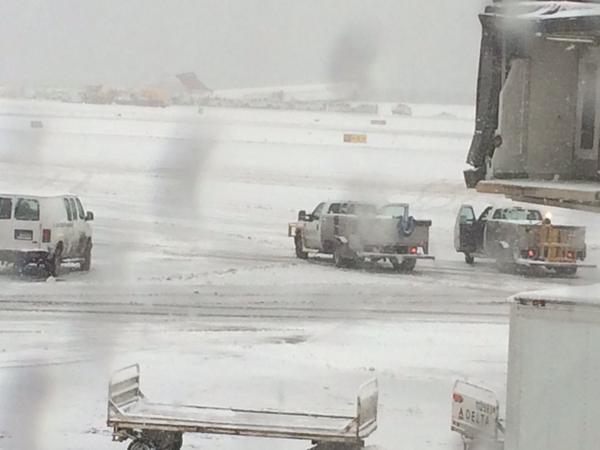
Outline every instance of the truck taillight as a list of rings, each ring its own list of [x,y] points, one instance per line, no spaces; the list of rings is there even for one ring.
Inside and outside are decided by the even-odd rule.
[[[572,260],[575,259],[575,255],[573,251],[568,251],[567,254],[567,258]]]
[[[529,249],[527,252],[527,257],[531,259],[535,258],[537,253],[535,249]]]
[[[43,229],[42,234],[42,242],[47,243],[51,241],[51,230],[49,229]]]
[[[462,403],[463,401],[463,396],[457,393],[453,393],[453,401],[458,403]]]
[[[417,247],[410,247],[409,252],[409,253],[415,255],[413,254],[417,254]]]

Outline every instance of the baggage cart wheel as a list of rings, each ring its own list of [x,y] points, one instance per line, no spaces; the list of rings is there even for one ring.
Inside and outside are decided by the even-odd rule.
[[[137,439],[132,442],[128,445],[128,450],[157,450],[155,446],[150,442],[141,439]]]
[[[183,444],[183,440],[182,433],[177,433],[175,437],[174,435],[173,441],[171,445],[170,450],[179,450],[182,448]]]

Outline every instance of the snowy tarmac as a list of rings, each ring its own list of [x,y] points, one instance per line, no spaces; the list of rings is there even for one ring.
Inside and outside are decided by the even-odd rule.
[[[89,274],[68,267],[57,281],[18,277],[6,267],[0,273],[0,449],[125,449],[125,444],[112,443],[105,424],[107,384],[110,371],[135,362],[142,364],[142,389],[153,400],[255,408],[279,408],[297,411],[352,413],[357,386],[376,375],[380,382],[379,430],[366,442],[384,449],[460,449],[460,439],[449,430],[451,386],[457,377],[488,385],[504,400],[508,330],[506,297],[520,291],[567,285],[589,285],[600,282],[598,270],[586,270],[572,278],[536,278],[500,273],[490,261],[467,266],[453,248],[452,234],[458,206],[469,202],[479,211],[489,202],[505,202],[499,197],[480,195],[463,187],[462,172],[474,122],[471,107],[415,105],[413,118],[386,116],[386,126],[371,126],[372,115],[245,110],[175,107],[165,109],[61,104],[48,102],[4,101],[0,105],[0,191],[68,191],[80,195],[86,207],[95,212],[93,264]],[[286,226],[301,209],[309,210],[325,199],[356,198],[410,202],[414,217],[433,220],[430,246],[436,262],[421,261],[413,274],[402,275],[381,264],[349,270],[336,269],[326,256],[306,261],[296,260]],[[248,449],[304,449],[308,443],[186,434],[183,448]],[[600,263],[600,217],[588,213],[553,210],[553,221],[587,226],[589,262]],[[343,132],[366,132],[367,144],[343,144]],[[43,120],[43,129],[31,129],[30,120]]]

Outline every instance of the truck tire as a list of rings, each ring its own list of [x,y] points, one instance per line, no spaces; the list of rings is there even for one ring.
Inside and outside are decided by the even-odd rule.
[[[62,262],[62,258],[63,248],[61,243],[58,243],[54,252],[52,255],[48,255],[48,258],[46,262],[46,270],[51,276],[55,278],[59,276]]]
[[[92,249],[92,241],[88,240],[83,256],[83,260],[80,265],[81,270],[84,271],[89,271],[91,267],[91,261],[92,257],[91,253]]]
[[[572,276],[576,274],[577,272],[577,267],[560,267],[555,269],[556,274],[563,276]]]
[[[391,260],[392,266],[393,264],[394,269],[400,273],[407,273],[413,271],[416,265],[416,259],[413,258],[409,259],[404,259],[400,262],[397,258],[392,258]]]
[[[475,262],[475,257],[472,255],[468,253],[465,253],[464,256],[465,262],[470,265],[473,265]]]
[[[300,259],[307,259],[308,257],[308,252],[305,251],[304,248],[302,236],[300,232],[297,232],[294,238],[295,250],[296,257]]]

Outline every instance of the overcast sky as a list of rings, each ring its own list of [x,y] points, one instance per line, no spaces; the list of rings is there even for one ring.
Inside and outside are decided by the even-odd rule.
[[[360,79],[373,92],[387,94],[391,100],[473,101],[475,87],[480,31],[477,15],[484,4],[482,0],[106,0],[0,0],[0,83],[43,83],[67,85],[103,84],[137,87],[183,71],[195,71],[208,86],[214,88],[245,87],[338,81],[348,78]]]

